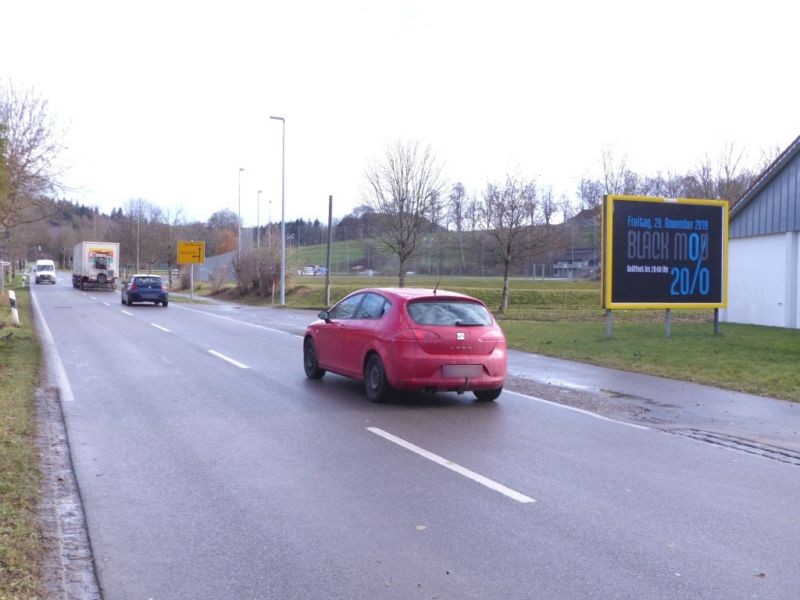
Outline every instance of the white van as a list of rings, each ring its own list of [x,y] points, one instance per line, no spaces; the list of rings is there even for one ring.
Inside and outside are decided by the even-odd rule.
[[[49,259],[41,259],[36,261],[35,272],[35,283],[38,284],[44,282],[48,282],[56,284],[56,273],[54,261]]]

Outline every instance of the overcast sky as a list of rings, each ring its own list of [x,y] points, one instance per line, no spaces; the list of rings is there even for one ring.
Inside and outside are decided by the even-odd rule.
[[[707,154],[715,159],[727,141],[746,149],[753,165],[763,150],[786,147],[800,132],[797,26],[800,6],[797,2],[490,1],[318,1],[294,2],[70,1],[4,0],[0,41],[0,78],[45,96],[65,133],[68,199],[108,211],[138,197],[192,220],[203,220],[222,208],[239,211],[239,170],[241,166],[241,215],[246,226],[257,223],[257,190],[262,190],[260,222],[281,219],[281,124],[270,115],[286,118],[286,218],[327,219],[327,195],[334,195],[334,216],[342,217],[365,198],[364,169],[397,139],[430,145],[450,184],[461,180],[472,194],[513,172],[573,197],[581,176],[599,177],[601,152],[607,147],[637,172],[686,171]]]

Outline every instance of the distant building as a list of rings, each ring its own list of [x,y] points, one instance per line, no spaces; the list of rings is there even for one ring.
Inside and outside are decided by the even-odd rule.
[[[794,328],[800,328],[800,242],[800,136],[757,178],[730,211],[728,287],[728,308],[719,312],[722,321]]]
[[[237,250],[214,256],[207,256],[203,265],[195,265],[194,277],[196,281],[210,281],[216,278],[222,281],[231,282],[236,282],[236,274],[234,266],[234,262],[238,254]]]
[[[562,278],[572,278],[576,279],[581,278],[594,278],[599,276],[600,256],[595,248],[576,248],[567,251],[554,259],[552,266],[552,271],[553,277]]]

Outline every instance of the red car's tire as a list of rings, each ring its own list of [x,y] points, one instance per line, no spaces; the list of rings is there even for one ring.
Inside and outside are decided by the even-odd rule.
[[[389,397],[392,391],[387,378],[385,369],[380,357],[376,354],[372,354],[367,361],[364,372],[364,383],[366,395],[370,401],[377,403],[385,402]]]
[[[326,371],[320,368],[319,369],[315,344],[312,338],[307,337],[304,342],[303,352],[304,356],[304,368],[306,376],[311,379],[320,379],[325,375]]]
[[[472,392],[478,401],[487,402],[496,400],[501,394],[503,389],[502,387],[496,389],[482,390],[476,390]]]

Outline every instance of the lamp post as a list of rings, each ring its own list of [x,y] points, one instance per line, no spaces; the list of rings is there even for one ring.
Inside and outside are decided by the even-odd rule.
[[[285,307],[285,245],[286,241],[285,228],[285,118],[276,116],[270,116],[270,119],[282,121],[282,163],[281,178],[282,182],[281,201],[281,260],[280,277],[281,281],[280,294],[280,305]]]
[[[271,248],[271,207],[272,201],[271,198],[268,202],[268,231],[267,229],[268,235],[268,248]]]
[[[137,214],[137,232],[136,255],[136,273],[140,272],[139,264],[140,266],[140,231],[141,209],[141,202],[139,205],[139,211]]]
[[[260,250],[260,197],[263,191],[259,190],[257,192],[257,249]]]
[[[241,265],[241,174],[245,169],[240,167],[238,170],[238,248],[237,259]]]

